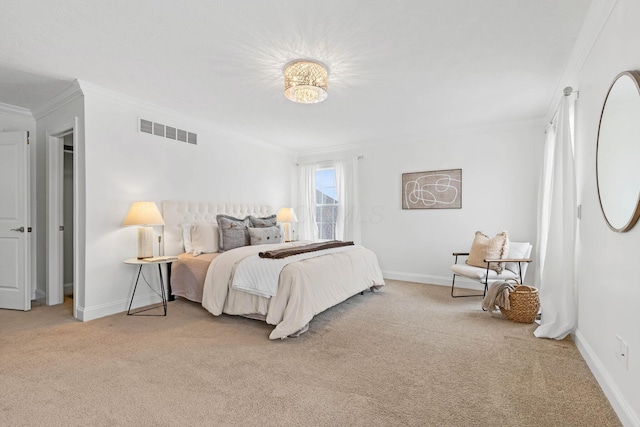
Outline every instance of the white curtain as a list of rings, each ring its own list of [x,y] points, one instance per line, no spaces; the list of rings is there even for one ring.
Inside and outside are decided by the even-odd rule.
[[[574,331],[577,321],[577,299],[575,246],[576,236],[577,205],[575,167],[574,162],[574,119],[575,99],[573,94],[562,98],[555,125],[549,125],[545,146],[545,156],[540,189],[538,213],[537,265],[535,283],[540,291],[541,309],[541,323],[534,333],[536,337],[545,338],[562,339]]]
[[[316,164],[298,165],[298,186],[297,197],[298,203],[295,212],[298,219],[297,230],[297,238],[301,240],[310,240],[314,241],[318,239],[318,231],[316,221],[316,190],[315,186]]]
[[[358,245],[361,241],[360,214],[360,209],[358,195],[358,158],[335,161],[336,183],[337,187],[338,211],[336,226],[336,240],[353,241]]]

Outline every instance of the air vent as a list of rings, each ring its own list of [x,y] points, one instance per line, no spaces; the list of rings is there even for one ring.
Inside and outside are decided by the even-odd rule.
[[[152,122],[147,120],[141,119],[140,122],[140,131],[146,133],[152,134],[152,130],[153,124]]]
[[[173,127],[143,119],[139,119],[139,131],[145,133],[151,134],[169,139],[176,140],[183,142],[187,142],[190,144],[197,145],[197,134]]]
[[[153,134],[157,136],[161,136],[164,137],[165,133],[165,126],[161,124],[155,123],[153,125]]]
[[[176,139],[176,128],[171,127],[167,126],[166,128],[166,132],[165,137],[171,139]]]

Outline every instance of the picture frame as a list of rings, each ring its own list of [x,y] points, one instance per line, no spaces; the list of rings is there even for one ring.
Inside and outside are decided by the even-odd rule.
[[[462,169],[448,169],[435,171],[402,173],[402,210],[419,209],[462,209]]]

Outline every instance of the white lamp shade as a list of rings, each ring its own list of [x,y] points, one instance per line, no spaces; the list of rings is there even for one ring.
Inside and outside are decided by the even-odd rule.
[[[279,210],[277,214],[277,218],[276,218],[278,222],[287,223],[298,222],[298,220],[295,213],[293,209],[288,207],[284,207]]]
[[[141,201],[143,202],[134,202],[131,206],[129,211],[122,224],[123,226],[134,225],[164,225],[164,221],[159,211],[155,202]]]

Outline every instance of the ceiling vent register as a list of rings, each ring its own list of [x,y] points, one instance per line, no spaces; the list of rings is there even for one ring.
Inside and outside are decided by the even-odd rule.
[[[197,134],[173,127],[143,119],[140,119],[139,124],[139,130],[140,132],[154,135],[195,145],[197,145]]]

